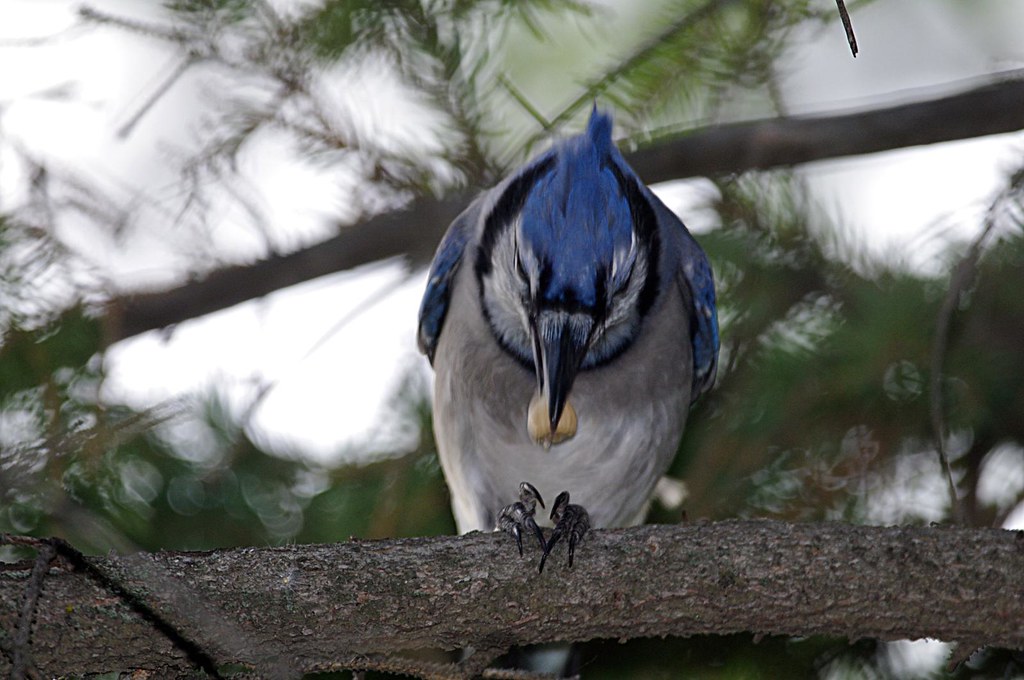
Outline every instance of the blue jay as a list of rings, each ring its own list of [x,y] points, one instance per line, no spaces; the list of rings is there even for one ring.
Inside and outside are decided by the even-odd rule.
[[[436,371],[433,418],[438,449],[459,531],[503,529],[514,536],[522,553],[521,534],[536,536],[546,558],[559,538],[568,537],[569,557],[589,527],[618,527],[641,523],[656,483],[670,465],[682,436],[690,405],[713,384],[716,372],[719,343],[713,276],[706,255],[679,219],[644,185],[612,143],[612,118],[594,108],[585,133],[559,142],[476,199],[450,226],[433,260],[419,315],[418,344]],[[560,493],[551,510],[555,528],[547,543],[534,518],[536,504],[559,488],[569,488],[580,505],[570,504],[568,491]]]

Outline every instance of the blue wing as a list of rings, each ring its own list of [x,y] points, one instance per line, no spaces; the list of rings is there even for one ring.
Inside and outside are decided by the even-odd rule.
[[[644,199],[653,210],[657,222],[658,246],[664,249],[658,265],[666,265],[659,277],[659,286],[678,285],[688,308],[690,338],[693,358],[691,404],[713,385],[716,375],[720,343],[715,291],[712,270],[704,252],[681,221],[640,179],[613,146],[613,159],[623,175],[632,178]]]
[[[655,206],[656,213],[663,226],[670,226],[678,236],[678,272],[676,278],[679,284],[692,302],[693,307],[690,311],[690,329],[694,364],[691,403],[713,386],[716,375],[720,343],[715,290],[712,270],[703,250],[676,215],[669,210],[657,197],[650,194],[651,201]]]
[[[466,246],[472,237],[480,211],[480,201],[476,200],[451,224],[439,245],[430,269],[427,285],[420,307],[417,339],[420,351],[433,363],[434,355],[447,312],[451,294],[451,289],[463,257]]]

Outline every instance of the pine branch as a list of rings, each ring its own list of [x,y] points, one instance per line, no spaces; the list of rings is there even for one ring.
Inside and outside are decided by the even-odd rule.
[[[839,636],[888,640],[925,637],[1012,648],[1024,648],[1024,533],[989,529],[854,526],[836,523],[802,524],[749,520],[595,531],[579,549],[574,569],[567,569],[560,551],[539,575],[535,548],[521,561],[507,536],[492,534],[268,548],[246,548],[199,553],[160,553],[86,558],[89,568],[50,570],[39,598],[32,641],[33,662],[44,676],[160,667],[160,677],[188,668],[187,656],[151,623],[157,617],[220,663],[242,663],[259,673],[325,669],[413,650],[472,648],[491,651],[532,642],[738,633]],[[13,631],[32,563],[24,562],[0,570],[0,629]],[[423,675],[458,675],[458,665],[431,666]],[[9,673],[11,663],[0,659],[0,673]]]
[[[1024,129],[1024,80],[1015,79],[993,83],[939,99],[872,110],[819,117],[779,118],[701,129],[628,155],[628,160],[647,183],[654,183],[683,178],[789,166],[815,161],[1009,132]],[[270,293],[287,286],[389,257],[404,256],[414,265],[426,264],[445,229],[472,197],[465,195],[443,199],[419,198],[405,210],[381,215],[342,229],[337,236],[295,253],[250,264],[222,269],[174,289],[115,298],[108,306],[112,341],[171,325]]]

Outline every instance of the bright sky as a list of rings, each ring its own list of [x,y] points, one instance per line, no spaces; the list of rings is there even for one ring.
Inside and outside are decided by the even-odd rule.
[[[194,389],[220,389],[241,409],[260,385],[274,384],[254,416],[254,435],[265,441],[330,459],[368,439],[391,447],[386,405],[406,370],[430,373],[414,346],[414,326],[424,275],[406,277],[398,263],[384,263],[324,278],[178,326],[170,340],[154,332],[118,344],[109,351],[107,397],[141,407]],[[0,133],[31,153],[86,177],[119,201],[135,199],[141,216],[169,222],[161,212],[182,190],[172,162],[189,143],[207,93],[192,79],[177,85],[133,126],[134,115],[178,63],[170,50],[154,41],[111,29],[76,30],[78,0],[5,0],[0,10],[0,96]],[[852,60],[840,28],[805,36],[784,67],[783,90],[795,113],[833,110],[919,96],[920,91],[1018,65],[1024,60],[1018,28],[1024,25],[1024,3],[994,2],[966,17],[920,0],[869,4],[853,16],[862,52]],[[1016,134],[809,165],[802,169],[823,205],[842,218],[850,236],[870,251],[928,268],[946,236],[969,237],[978,227],[977,217],[1013,156],[1019,157],[1024,137]],[[344,207],[351,180],[343,171],[294,163],[284,142],[269,136],[240,159],[248,194],[255,197],[272,227],[269,236],[254,234],[237,214],[225,209],[211,234],[216,245],[233,254],[259,254],[266,237],[284,251],[325,237]],[[60,237],[87,258],[114,288],[161,287],[177,281],[189,258],[175,245],[183,236],[173,230],[139,229],[120,241],[81,220],[65,220]],[[697,232],[705,227],[699,205],[707,185],[699,180],[657,189]],[[8,146],[0,154],[0,205],[17,202],[24,173]],[[130,0],[96,0],[88,5],[115,14],[146,17],[154,5]],[[27,44],[26,38],[58,36],[43,44]],[[368,299],[379,299],[356,315]]]

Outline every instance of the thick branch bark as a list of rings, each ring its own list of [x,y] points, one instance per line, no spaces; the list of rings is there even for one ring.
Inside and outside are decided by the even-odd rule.
[[[875,110],[828,116],[764,120],[709,128],[627,155],[631,164],[648,184],[689,177],[793,165],[813,161],[1015,131],[1024,128],[1024,81],[1012,80],[991,84],[940,99]],[[471,198],[467,195],[439,200],[420,198],[404,211],[381,215],[342,229],[337,236],[300,251],[247,265],[225,268],[171,290],[126,296],[110,302],[111,338],[115,340],[167,326],[261,296],[292,284],[393,256],[407,256],[415,265],[427,262],[446,227]]]
[[[746,632],[793,635],[828,635],[889,640],[926,637],[1015,648],[1024,648],[1024,532],[946,528],[886,528],[828,524],[789,524],[773,521],[730,521],[592,532],[577,554],[576,567],[567,569],[560,549],[543,574],[536,573],[536,545],[520,561],[508,537],[476,533],[469,536],[226,550],[207,553],[163,553],[87,559],[100,572],[138,600],[135,608],[92,575],[54,567],[45,581],[37,612],[31,651],[36,666],[45,676],[146,667],[164,672],[189,666],[184,653],[137,611],[147,609],[219,663],[242,662],[269,676],[325,667],[355,655],[430,648],[502,649],[510,645],[547,641]],[[12,632],[32,565],[25,563],[0,570],[0,628]],[[0,657],[0,674],[9,668]]]

